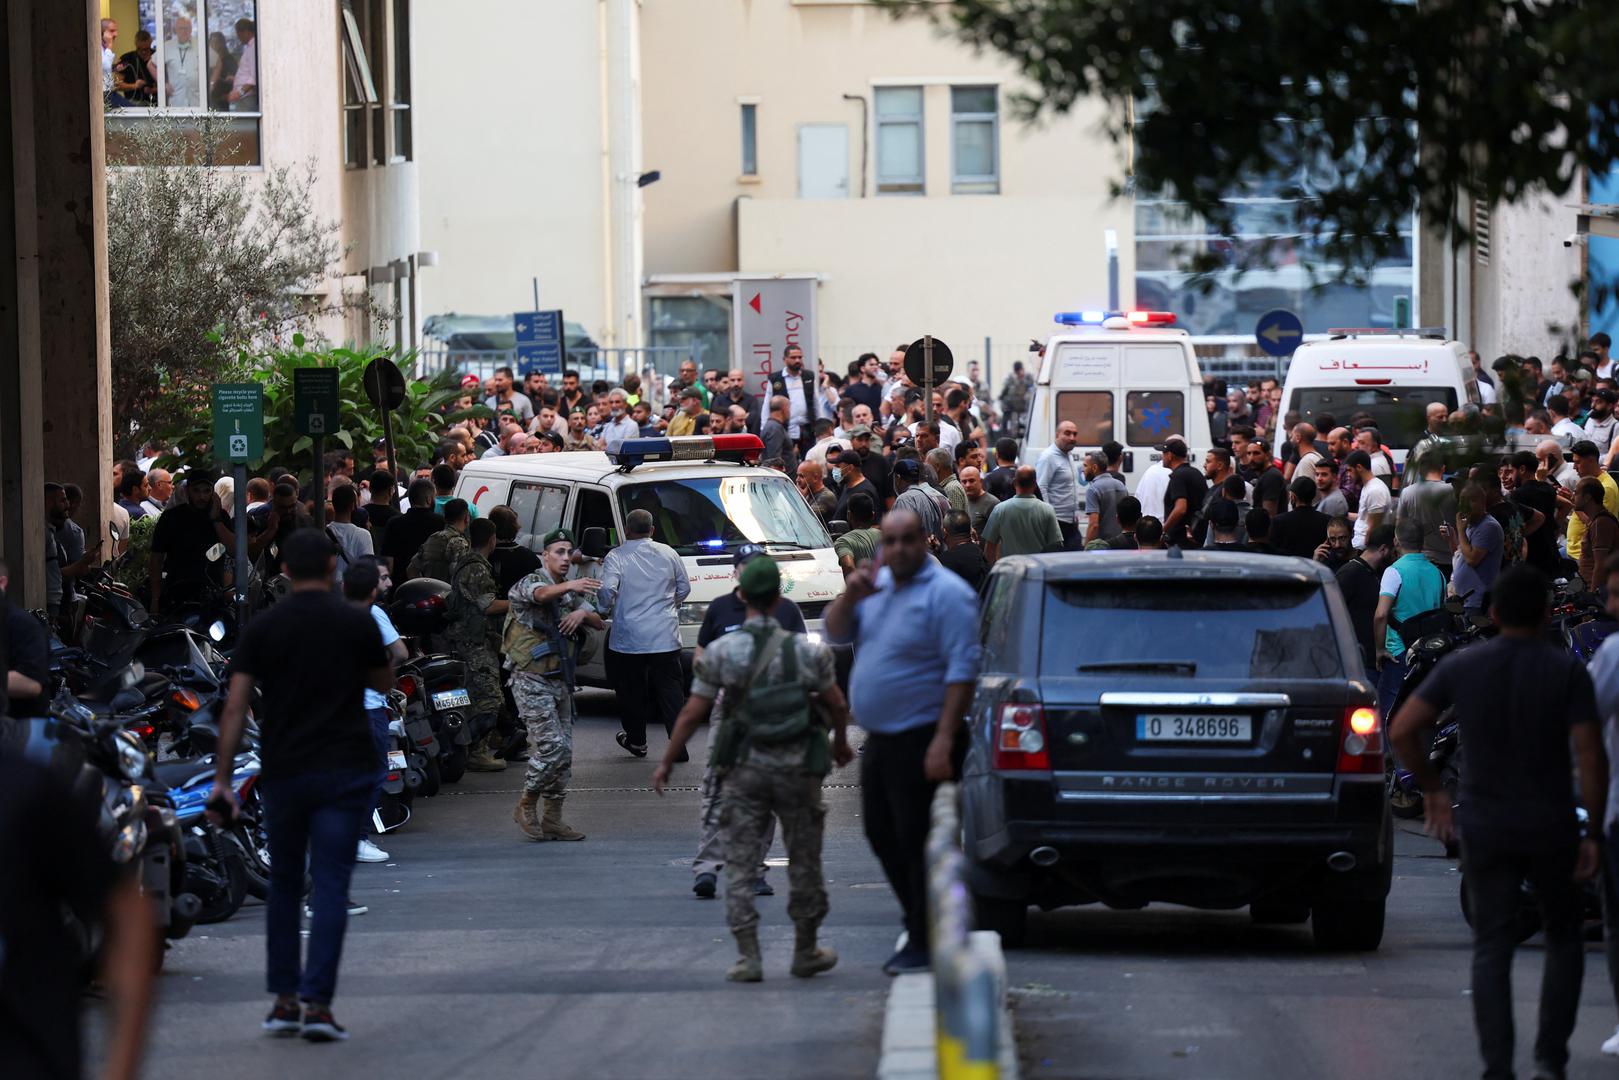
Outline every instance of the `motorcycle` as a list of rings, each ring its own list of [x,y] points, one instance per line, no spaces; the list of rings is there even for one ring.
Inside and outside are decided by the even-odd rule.
[[[1619,629],[1619,623],[1609,615],[1601,598],[1595,593],[1584,589],[1578,580],[1559,579],[1555,584],[1554,595],[1548,632],[1552,639],[1582,661],[1588,663],[1607,636]]]
[[[1418,637],[1406,652],[1408,670],[1391,707],[1389,717],[1396,715],[1403,704],[1445,657],[1493,632],[1492,628],[1469,620],[1463,610],[1461,599],[1453,597],[1446,600],[1447,625]],[[1460,768],[1460,727],[1453,713],[1447,710],[1440,718],[1428,752],[1429,761],[1454,799]],[[1408,820],[1422,817],[1424,810],[1423,794],[1412,772],[1400,766],[1391,755],[1389,759],[1388,789],[1391,811],[1395,817]]]
[[[390,619],[412,652],[396,671],[395,689],[404,699],[402,719],[411,748],[423,754],[421,795],[436,795],[441,783],[457,783],[464,775],[472,738],[469,722],[471,698],[467,688],[465,663],[454,655],[423,651],[423,643],[447,629],[446,600],[450,586],[435,579],[419,578],[397,585],[389,610]]]
[[[204,811],[213,786],[214,759],[209,757],[165,762],[154,766],[154,779],[168,789],[187,854],[186,887],[199,898],[198,923],[217,923],[237,913],[248,895],[248,854],[232,833],[209,822]],[[251,785],[259,773],[257,757],[247,753],[236,758],[232,784],[239,794],[244,785]]]

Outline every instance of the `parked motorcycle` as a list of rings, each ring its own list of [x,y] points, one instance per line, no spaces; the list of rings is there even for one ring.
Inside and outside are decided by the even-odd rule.
[[[1446,601],[1447,623],[1443,628],[1434,628],[1411,643],[1405,658],[1409,668],[1388,714],[1392,717],[1442,660],[1457,650],[1493,633],[1493,628],[1472,621],[1464,613],[1461,600],[1453,597]],[[1429,761],[1454,799],[1460,768],[1460,727],[1452,711],[1447,710],[1439,719],[1437,730],[1428,749]],[[1400,819],[1418,819],[1424,812],[1423,794],[1412,772],[1400,766],[1391,754],[1389,761],[1388,787],[1391,812]]]
[[[456,783],[463,777],[472,739],[469,723],[471,699],[467,686],[465,662],[450,654],[423,651],[434,635],[443,633],[448,624],[446,606],[450,585],[435,579],[419,578],[397,585],[389,610],[390,618],[412,653],[396,670],[395,690],[404,697],[404,725],[411,745],[424,753],[422,795],[436,795],[441,782]]]

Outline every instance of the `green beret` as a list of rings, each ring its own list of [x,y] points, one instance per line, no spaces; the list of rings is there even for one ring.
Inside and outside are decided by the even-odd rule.
[[[752,558],[744,567],[740,576],[739,589],[744,597],[750,599],[766,599],[779,593],[781,584],[781,573],[778,565],[772,558]]]
[[[542,549],[549,548],[554,542],[565,541],[572,545],[577,546],[573,534],[565,528],[556,528],[545,534],[542,543]]]

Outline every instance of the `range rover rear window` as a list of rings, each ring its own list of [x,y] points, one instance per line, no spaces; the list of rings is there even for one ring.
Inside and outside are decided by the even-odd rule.
[[[1113,581],[1054,583],[1049,588],[1041,644],[1042,675],[1096,674],[1193,676],[1209,678],[1342,678],[1344,666],[1321,588],[1313,584],[1187,581],[1183,580],[1121,582]]]

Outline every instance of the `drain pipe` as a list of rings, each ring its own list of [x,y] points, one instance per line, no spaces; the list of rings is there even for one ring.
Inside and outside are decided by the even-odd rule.
[[[860,103],[862,107],[861,189],[860,194],[861,199],[867,197],[867,181],[869,146],[869,113],[867,101],[864,95],[844,93],[841,97],[847,101],[855,101]]]

